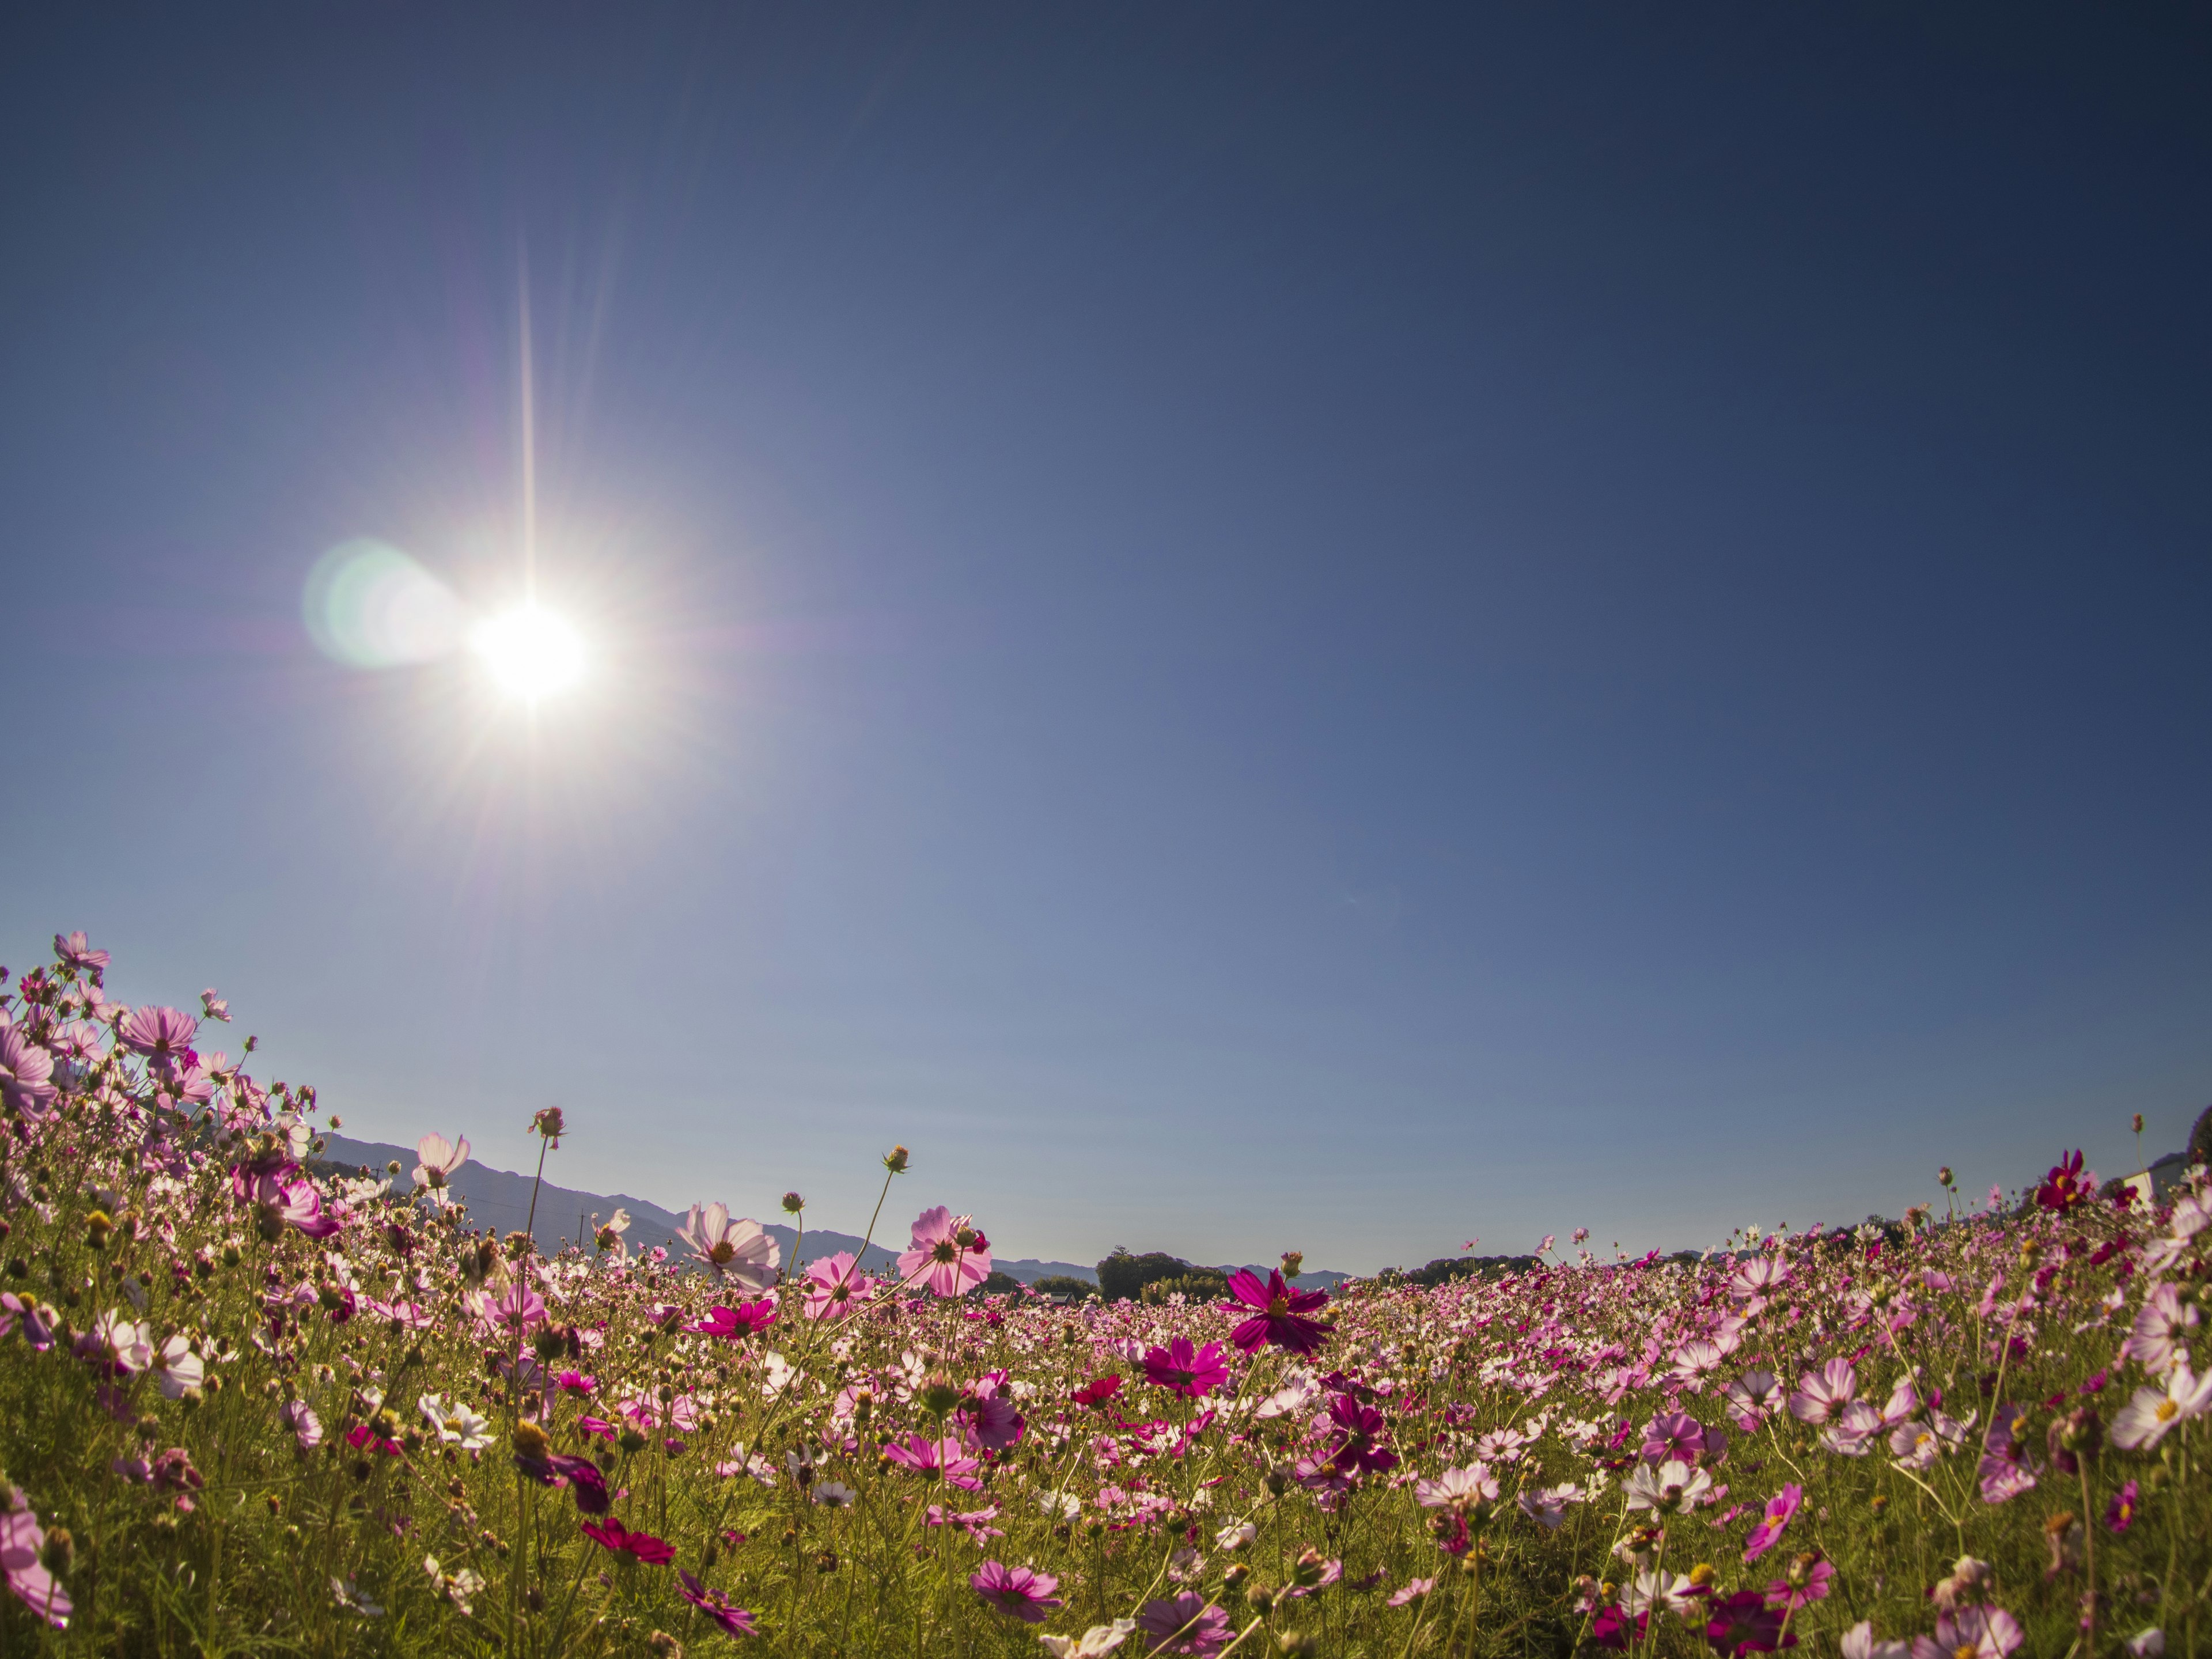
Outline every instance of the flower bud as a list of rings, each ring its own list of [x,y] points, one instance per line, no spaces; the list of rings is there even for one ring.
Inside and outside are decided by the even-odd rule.
[[[939,1371],[931,1374],[916,1396],[925,1410],[941,1417],[952,1409],[960,1400],[960,1391],[945,1373]]]
[[[73,1565],[74,1545],[72,1535],[65,1528],[55,1527],[48,1530],[39,1557],[41,1565],[57,1577],[65,1576]]]
[[[883,1162],[886,1170],[894,1174],[907,1172],[910,1155],[908,1149],[902,1146],[895,1146],[891,1152],[884,1158]]]
[[[1319,1651],[1319,1639],[1310,1631],[1291,1631],[1280,1633],[1277,1639],[1279,1650],[1285,1656],[1295,1656],[1298,1659],[1305,1659]]]
[[[556,1106],[544,1109],[534,1114],[531,1127],[550,1142],[556,1144],[560,1136],[565,1132],[565,1124],[562,1109]]]
[[[1938,1183],[1948,1190],[1954,1184],[1954,1176],[1950,1166],[1942,1166],[1937,1173]]]
[[[787,1213],[798,1214],[803,1211],[805,1202],[802,1195],[795,1190],[784,1193],[781,1200],[781,1207]]]
[[[86,1243],[94,1250],[104,1249],[115,1224],[112,1218],[104,1211],[94,1209],[86,1217]]]
[[[1307,1547],[1298,1557],[1293,1567],[1293,1576],[1297,1583],[1302,1588],[1310,1588],[1318,1583],[1322,1575],[1325,1565],[1323,1559],[1314,1548]]]

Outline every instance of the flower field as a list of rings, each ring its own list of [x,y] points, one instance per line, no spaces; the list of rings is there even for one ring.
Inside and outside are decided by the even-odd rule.
[[[316,1094],[212,1051],[226,1009],[211,991],[196,1012],[107,1000],[104,956],[76,934],[0,995],[0,1653],[216,1655],[1032,1655],[1839,1653],[1860,1656],[2191,1655],[2212,1641],[2212,1486],[2201,1467],[2212,1386],[2191,1368],[2208,1291],[2204,1172],[2160,1206],[2119,1201],[2067,1158],[2021,1206],[1966,1213],[1948,1188],[1898,1226],[1818,1235],[1738,1234],[1700,1258],[1600,1262],[1578,1249],[1504,1276],[1300,1292],[1295,1273],[1236,1275],[1223,1302],[1101,1304],[987,1296],[988,1222],[907,1199],[908,1154],[892,1151],[870,1237],[907,1245],[895,1272],[872,1280],[846,1255],[792,1261],[757,1222],[696,1206],[679,1254],[633,1251],[611,1217],[591,1249],[545,1260],[525,1234],[483,1235],[446,1194],[467,1141],[426,1133],[411,1190],[320,1163]],[[534,1123],[544,1152],[593,1127],[546,1111]]]

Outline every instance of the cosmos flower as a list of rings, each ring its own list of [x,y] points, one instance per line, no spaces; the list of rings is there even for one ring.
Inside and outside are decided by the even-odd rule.
[[[719,1276],[726,1276],[744,1291],[757,1296],[775,1285],[781,1247],[758,1222],[747,1218],[732,1218],[726,1205],[717,1202],[705,1206],[691,1206],[678,1233],[695,1256]]]
[[[930,1480],[943,1480],[945,1484],[969,1491],[981,1490],[981,1482],[973,1476],[979,1462],[967,1455],[959,1439],[954,1436],[933,1440],[918,1434],[909,1434],[903,1442],[894,1441],[882,1448],[883,1459]]]
[[[111,957],[109,951],[91,948],[85,931],[78,930],[65,935],[56,933],[52,945],[56,957],[64,967],[82,971],[98,971],[106,969],[110,964]]]
[[[214,988],[207,988],[201,993],[204,1017],[228,1024],[231,1018],[228,1000],[219,995]]]
[[[1786,1484],[1777,1496],[1768,1501],[1762,1520],[1753,1527],[1747,1540],[1741,1559],[1747,1565],[1776,1544],[1803,1502],[1803,1488],[1797,1484]]]
[[[1233,1330],[1231,1340],[1248,1354],[1266,1344],[1297,1354],[1311,1353],[1322,1346],[1334,1324],[1305,1316],[1314,1310],[1326,1305],[1328,1299],[1325,1291],[1292,1291],[1279,1272],[1271,1272],[1265,1285],[1250,1269],[1241,1270],[1228,1280],[1228,1291],[1234,1301],[1222,1305],[1230,1311],[1258,1310]]]
[[[1909,1643],[1899,1640],[1877,1640],[1873,1635],[1870,1621],[1862,1620],[1849,1630],[1840,1639],[1841,1659],[1911,1659]]]
[[[1188,1337],[1176,1336],[1165,1348],[1155,1346],[1147,1352],[1144,1363],[1146,1380],[1184,1398],[1200,1399],[1226,1383],[1228,1373],[1221,1345],[1210,1343],[1197,1349]]]
[[[319,1419],[305,1401],[295,1399],[285,1402],[279,1409],[279,1417],[285,1427],[292,1431],[301,1449],[311,1449],[323,1441],[323,1429]]]
[[[680,1328],[686,1331],[737,1341],[768,1328],[776,1319],[776,1305],[772,1297],[734,1308],[716,1304],[705,1317]]]
[[[1329,1445],[1329,1461],[1342,1473],[1385,1473],[1397,1465],[1398,1455],[1381,1444],[1388,1434],[1386,1420],[1380,1412],[1345,1395],[1336,1395],[1330,1401],[1329,1413],[1334,1427]]]
[[[1941,1614],[1933,1640],[1924,1635],[1914,1638],[1911,1646],[1912,1659],[2003,1659],[2023,1645],[2024,1633],[2015,1617],[2001,1607],[1972,1605]]]
[[[806,1265],[807,1291],[804,1310],[805,1317],[816,1320],[840,1316],[857,1301],[864,1301],[875,1288],[874,1281],[858,1271],[856,1259],[850,1252],[840,1252]]]
[[[1811,1425],[1824,1424],[1856,1395],[1856,1371],[1850,1361],[1840,1358],[1830,1360],[1819,1372],[1808,1370],[1802,1375],[1797,1390],[1790,1396],[1789,1409],[1800,1420]]]
[[[51,1081],[53,1067],[52,1056],[13,1025],[0,1022],[0,1103],[27,1118],[37,1119],[46,1116],[57,1092]]]
[[[191,1017],[177,1010],[162,1006],[141,1006],[132,1011],[119,1028],[118,1036],[123,1045],[161,1067],[179,1062],[191,1052],[190,1046],[198,1023]]]
[[[1387,1599],[1386,1605],[1395,1607],[1418,1604],[1435,1589],[1437,1580],[1432,1577],[1413,1579]]]
[[[971,1227],[969,1217],[955,1217],[945,1206],[938,1206],[922,1212],[912,1224],[909,1249],[898,1257],[897,1268],[902,1281],[921,1282],[939,1297],[957,1297],[983,1283],[992,1270],[988,1240]]]
[[[1785,1408],[1786,1395],[1771,1373],[1762,1370],[1747,1370],[1723,1391],[1733,1425],[1746,1434],[1757,1433],[1771,1415]]]
[[[429,1191],[434,1202],[441,1204],[447,1201],[444,1189],[448,1186],[453,1171],[468,1161],[471,1151],[466,1135],[459,1136],[456,1145],[434,1132],[423,1135],[416,1146],[418,1161],[410,1176],[415,1187]]]
[[[709,1589],[686,1570],[678,1569],[679,1590],[684,1598],[731,1637],[747,1637],[759,1635],[753,1613],[734,1604],[720,1592]]]
[[[1657,1466],[1638,1463],[1626,1482],[1626,1505],[1630,1510],[1671,1510],[1686,1514],[1712,1485],[1711,1476],[1703,1469],[1694,1469],[1682,1462],[1671,1461]]]
[[[1029,1565],[1009,1568],[994,1560],[985,1560],[969,1582],[984,1601],[1031,1625],[1044,1621],[1048,1609],[1063,1605],[1061,1600],[1052,1594],[1060,1582],[1055,1576],[1038,1572]]]
[[[1548,1531],[1555,1531],[1564,1522],[1568,1507],[1585,1501],[1586,1494],[1577,1484],[1568,1482],[1546,1488],[1525,1490],[1519,1496],[1517,1503],[1523,1514],[1540,1523]]]
[[[18,1492],[12,1510],[0,1514],[0,1572],[4,1572],[7,1585],[32,1611],[54,1629],[65,1629],[74,1608],[69,1595],[41,1560],[47,1538],[37,1519]]]
[[[1486,1464],[1479,1462],[1464,1468],[1447,1468],[1433,1480],[1424,1480],[1415,1482],[1415,1497],[1422,1506],[1448,1508],[1461,1512],[1470,1512],[1498,1500],[1501,1487]]]
[[[2148,1371],[2155,1373],[2165,1371],[2179,1355],[2185,1362],[2190,1356],[2181,1344],[2185,1333],[2199,1322],[2197,1307],[2182,1302],[2177,1287],[2170,1282],[2158,1285],[2136,1313],[2130,1335],[2123,1345],[2124,1356],[2134,1358]]]
[[[1119,1618],[1109,1624],[1091,1626],[1080,1638],[1040,1633],[1039,1640],[1054,1659],[1103,1659],[1119,1647],[1138,1627],[1135,1620]]]
[[[1747,1589],[1714,1601],[1706,1628],[1707,1641],[1723,1659],[1744,1652],[1771,1652],[1796,1644],[1797,1637],[1784,1631],[1785,1614],[1770,1608],[1761,1593]]]
[[[580,1531],[611,1552],[629,1555],[645,1565],[665,1565],[674,1559],[674,1546],[649,1534],[628,1528],[619,1519],[611,1516],[603,1522],[580,1522]]]
[[[1233,1632],[1226,1612],[1195,1592],[1185,1591],[1172,1598],[1147,1601],[1139,1610],[1135,1626],[1146,1632],[1153,1651],[1206,1658],[1228,1644]]]
[[[451,1602],[464,1615],[472,1614],[472,1598],[483,1589],[485,1580],[473,1570],[464,1568],[452,1573],[445,1572],[435,1557],[425,1555],[423,1565],[434,1592]]]
[[[204,1365],[199,1356],[193,1352],[188,1339],[181,1334],[170,1336],[152,1357],[152,1368],[163,1396],[173,1401],[181,1399],[187,1390],[201,1387],[204,1381]]]
[[[462,1405],[448,1401],[442,1394],[426,1394],[418,1399],[418,1409],[440,1442],[469,1451],[479,1450],[489,1445],[495,1437],[489,1419]]]
[[[2111,1437],[2115,1444],[2128,1450],[2154,1448],[2173,1426],[2212,1410],[2212,1371],[2201,1380],[2194,1376],[2187,1364],[2178,1363],[2155,1386],[2140,1388],[2114,1417]]]

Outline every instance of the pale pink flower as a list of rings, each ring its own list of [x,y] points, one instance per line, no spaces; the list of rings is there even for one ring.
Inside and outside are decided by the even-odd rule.
[[[2195,1306],[2181,1302],[2176,1285],[2166,1282],[2156,1286],[2137,1313],[2130,1335],[2123,1345],[2123,1355],[2133,1358],[2153,1373],[2166,1370],[2179,1353],[2185,1362],[2189,1358],[2187,1350],[2180,1346],[2185,1332],[2198,1324],[2199,1316]]]
[[[52,1628],[65,1629],[74,1607],[68,1595],[40,1560],[46,1536],[19,1492],[15,1496],[15,1508],[0,1516],[0,1572],[3,1572],[8,1587]]]
[[[873,1281],[858,1271],[856,1259],[850,1252],[840,1252],[809,1263],[805,1272],[808,1285],[804,1311],[807,1318],[818,1319],[839,1316],[866,1297],[874,1288]]]
[[[1878,1640],[1874,1638],[1870,1621],[1862,1620],[1845,1633],[1839,1643],[1842,1659],[1911,1659],[1911,1646],[1903,1640]]]
[[[0,1024],[0,1103],[30,1119],[46,1116],[57,1091],[50,1081],[53,1070],[52,1056],[12,1024]]]
[[[1816,1425],[1825,1422],[1856,1395],[1856,1382],[1851,1362],[1839,1358],[1829,1361],[1820,1372],[1806,1371],[1801,1377],[1797,1390],[1792,1394],[1788,1403],[1790,1412],[1802,1421]]]
[[[1939,1617],[1936,1637],[1917,1636],[1912,1640],[1911,1659],[2003,1659],[2023,1645],[2024,1633],[2016,1619],[2008,1611],[1993,1606],[1965,1607]]]
[[[1747,1371],[1723,1391],[1733,1425],[1747,1434],[1755,1433],[1762,1427],[1769,1415],[1783,1409],[1786,1402],[1785,1394],[1771,1373],[1759,1369]]]
[[[972,1227],[969,1217],[956,1217],[942,1206],[923,1212],[912,1224],[910,1249],[899,1256],[897,1265],[902,1281],[921,1281],[939,1297],[956,1297],[981,1284],[991,1273],[991,1257],[987,1239]]]
[[[77,929],[65,936],[57,933],[54,938],[54,953],[64,966],[81,970],[103,970],[110,965],[111,957],[106,951],[91,949],[85,932]]]
[[[158,1385],[165,1397],[173,1401],[182,1398],[186,1390],[200,1387],[204,1380],[204,1364],[191,1349],[187,1337],[173,1334],[153,1356],[153,1368]]]
[[[1526,1516],[1541,1524],[1547,1530],[1554,1531],[1563,1523],[1569,1506],[1585,1501],[1585,1494],[1578,1485],[1570,1482],[1540,1489],[1523,1491],[1518,1498],[1518,1506]]]
[[[2111,1436],[2115,1445],[2130,1449],[2154,1448],[2172,1427],[2212,1410],[2212,1371],[2199,1380],[2185,1363],[2177,1363],[2156,1386],[2140,1388],[2115,1416]]]
[[[1479,1462],[1467,1467],[1443,1469],[1434,1480],[1422,1480],[1415,1482],[1416,1500],[1425,1507],[1446,1507],[1463,1512],[1498,1501],[1500,1486],[1486,1464]]]
[[[453,1171],[469,1160],[471,1147],[465,1135],[459,1136],[457,1144],[450,1143],[441,1134],[433,1132],[423,1136],[417,1143],[418,1164],[411,1173],[414,1185],[439,1193],[448,1185]]]
[[[1387,1600],[1387,1605],[1394,1607],[1417,1604],[1435,1590],[1437,1580],[1433,1577],[1423,1578],[1417,1577],[1409,1581],[1405,1586],[1392,1594]]]
[[[200,994],[204,1017],[227,1023],[231,1019],[228,1005],[226,1000],[218,994],[214,988],[207,988]]]
[[[118,1036],[124,1045],[159,1065],[166,1065],[188,1053],[198,1022],[179,1010],[161,1006],[142,1006],[132,1011],[119,1028]]]
[[[322,1442],[323,1430],[319,1419],[305,1401],[296,1399],[284,1403],[279,1409],[280,1420],[294,1433],[301,1449],[311,1449]]]
[[[732,1219],[726,1206],[719,1201],[704,1206],[693,1204],[678,1233],[696,1257],[719,1276],[727,1276],[746,1291],[757,1294],[770,1288],[776,1280],[781,1247],[758,1222],[746,1218]]]

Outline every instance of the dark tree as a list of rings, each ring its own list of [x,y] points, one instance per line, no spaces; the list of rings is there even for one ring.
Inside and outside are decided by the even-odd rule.
[[[1119,1245],[1109,1256],[1097,1264],[1098,1288],[1102,1296],[1108,1301],[1134,1300],[1140,1296],[1145,1285],[1160,1279],[1182,1277],[1191,1272],[1189,1262],[1159,1251],[1136,1255]]]

